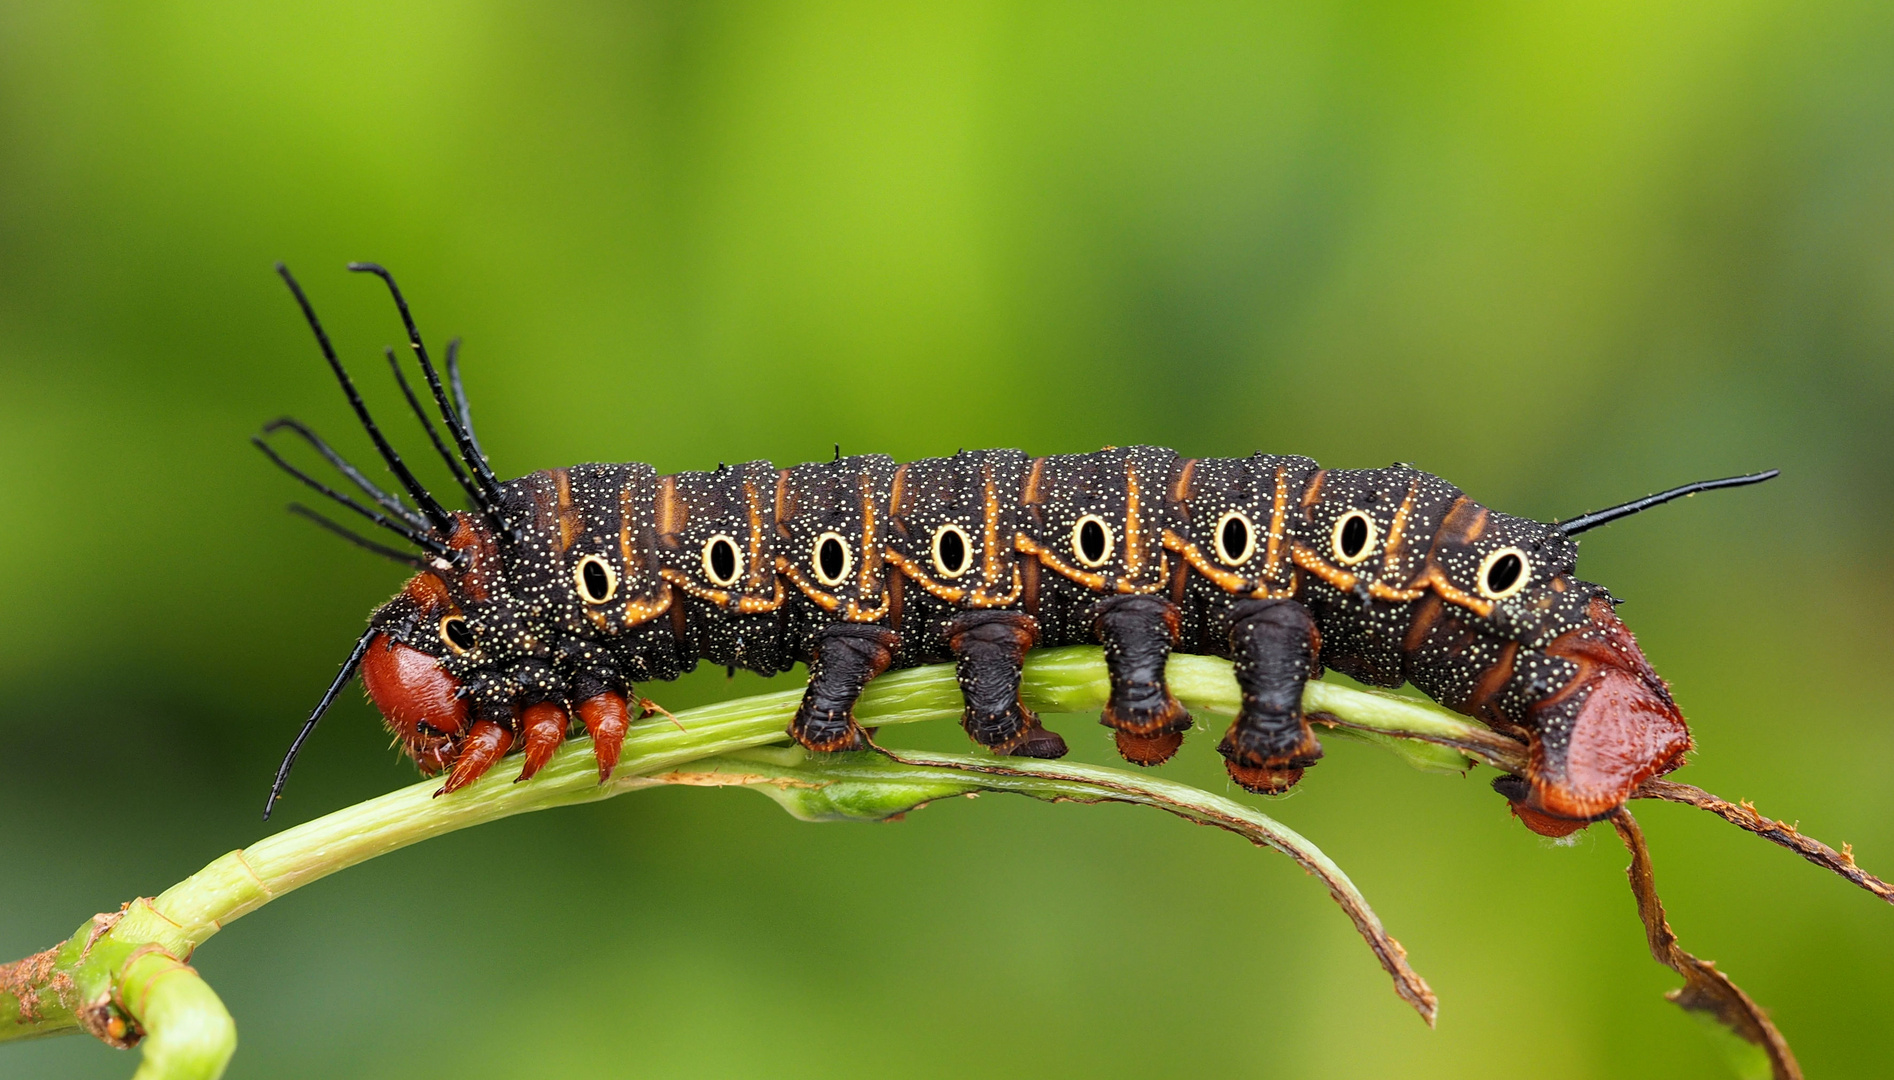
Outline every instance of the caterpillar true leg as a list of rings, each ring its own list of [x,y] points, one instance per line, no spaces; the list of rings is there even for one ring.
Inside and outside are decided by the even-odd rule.
[[[547,763],[564,740],[570,719],[565,709],[558,702],[544,701],[527,707],[522,713],[524,765],[516,782],[529,779]]]
[[[445,784],[436,792],[436,796],[452,793],[472,783],[486,773],[513,745],[515,737],[509,728],[492,719],[481,719],[474,724]]]
[[[1019,700],[1023,658],[1039,637],[1037,621],[1024,613],[996,611],[973,611],[956,616],[947,626],[947,640],[955,657],[957,678],[966,703],[961,723],[973,741],[999,754],[1049,759],[1065,756],[1068,747],[1059,735],[1044,728],[1036,715]]]
[[[1302,714],[1300,701],[1306,681],[1319,672],[1320,635],[1313,617],[1303,605],[1287,600],[1246,600],[1233,607],[1230,640],[1234,671],[1242,690],[1242,707],[1218,748],[1234,781],[1256,793],[1279,793],[1295,785],[1306,768],[1322,756],[1322,748]]]
[[[891,630],[870,624],[840,623],[825,628],[816,642],[814,653],[809,662],[810,682],[790,728],[790,733],[803,747],[820,752],[859,750],[865,746],[864,735],[852,716],[853,705],[869,681],[889,667],[900,636]]]
[[[594,741],[594,754],[599,766],[600,782],[605,782],[610,776],[617,763],[630,720],[625,696],[617,691],[607,691],[580,702],[577,707],[581,720]]]
[[[1169,691],[1165,679],[1165,663],[1178,638],[1181,615],[1176,605],[1165,599],[1148,595],[1122,595],[1100,600],[1095,609],[1094,628],[1103,646],[1110,682],[1110,693],[1100,721],[1115,730],[1118,749],[1127,760],[1145,766],[1163,763],[1175,753],[1194,720],[1185,708]]]

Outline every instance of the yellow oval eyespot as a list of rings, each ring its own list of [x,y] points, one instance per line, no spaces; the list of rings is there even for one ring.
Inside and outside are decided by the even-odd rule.
[[[581,558],[574,568],[573,577],[575,587],[582,599],[591,604],[603,604],[615,597],[618,581],[617,573],[604,558],[594,553]]]
[[[1114,545],[1114,536],[1110,525],[1099,515],[1084,515],[1074,524],[1071,536],[1071,549],[1075,559],[1081,564],[1089,568],[1097,568],[1106,564],[1110,559]]]
[[[734,538],[726,534],[717,534],[706,541],[701,554],[702,567],[707,580],[721,587],[728,587],[736,584],[743,570],[744,560]]]
[[[1373,553],[1378,535],[1378,529],[1372,518],[1362,510],[1351,510],[1340,517],[1334,526],[1331,543],[1332,552],[1339,563],[1350,566],[1363,562]]]
[[[464,655],[472,649],[476,642],[475,637],[467,620],[461,615],[455,614],[443,617],[439,624],[439,633],[442,640],[456,654]]]
[[[1494,550],[1484,557],[1476,577],[1476,587],[1483,597],[1495,601],[1504,600],[1522,591],[1531,578],[1531,565],[1529,557],[1521,548],[1511,546]]]
[[[932,560],[934,568],[943,578],[954,579],[966,573],[972,566],[972,541],[968,534],[956,524],[949,523],[941,526],[935,531],[932,541]]]
[[[1230,510],[1223,515],[1216,524],[1214,540],[1217,555],[1220,561],[1229,566],[1238,566],[1248,561],[1254,554],[1256,547],[1256,530],[1247,515],[1238,510]]]
[[[812,548],[811,567],[814,574],[821,584],[831,587],[840,586],[846,579],[853,565],[853,554],[847,540],[838,533],[831,531],[817,537]]]

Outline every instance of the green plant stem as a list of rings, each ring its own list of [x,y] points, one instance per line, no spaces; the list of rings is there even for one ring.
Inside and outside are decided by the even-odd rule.
[[[1389,935],[1347,875],[1311,842],[1254,808],[1196,788],[1147,775],[1080,763],[1015,760],[897,750],[817,757],[797,747],[765,747],[705,759],[647,778],[648,783],[752,787],[765,793],[801,820],[887,820],[949,795],[995,792],[1020,794],[1043,800],[1087,803],[1120,802],[1162,809],[1196,823],[1221,828],[1283,853],[1324,883],[1394,981],[1395,991],[1433,1025],[1438,1003],[1427,983],[1407,964],[1403,947]]]
[[[711,705],[634,724],[613,779],[600,785],[587,740],[573,740],[530,783],[514,784],[504,768],[452,797],[434,798],[437,782],[423,782],[307,822],[225,855],[154,898],[139,898],[117,914],[96,916],[55,949],[0,968],[0,1041],[86,1030],[120,1046],[145,1039],[139,1080],[215,1078],[235,1049],[234,1025],[210,988],[186,965],[194,950],[228,923],[303,885],[389,851],[451,831],[520,813],[597,800],[653,784],[651,777],[693,762],[780,741],[801,694],[798,689]],[[1176,812],[1223,818],[1216,823],[1284,851],[1320,872],[1412,1002],[1430,1016],[1424,982],[1405,983],[1399,953],[1345,877],[1307,841],[1249,808],[1177,785],[1110,769],[1070,765],[1015,767],[989,759],[936,758],[905,766],[883,760],[875,769],[922,769],[916,774],[858,774],[868,766],[838,760],[827,767],[858,773],[821,779],[832,805],[844,790],[895,802],[948,783],[941,770],[955,770],[962,788],[1020,791],[1041,797],[1143,802]],[[1459,748],[1478,748],[1499,738],[1485,728],[1420,701],[1319,683],[1311,684],[1304,705],[1342,733],[1367,738],[1430,770],[1463,770],[1470,764]],[[862,723],[876,727],[959,716],[962,705],[951,665],[894,672],[875,680],[856,710]],[[1027,704],[1045,713],[1095,712],[1110,688],[1099,649],[1039,650],[1028,659],[1023,691]],[[1239,701],[1227,661],[1176,655],[1168,668],[1173,690],[1189,707],[1204,713],[1233,713]]]

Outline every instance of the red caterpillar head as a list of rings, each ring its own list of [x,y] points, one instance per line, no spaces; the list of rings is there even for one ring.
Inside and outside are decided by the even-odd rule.
[[[430,570],[414,576],[397,596],[375,612],[359,671],[367,693],[401,746],[426,775],[434,775],[452,764],[471,726],[471,705],[463,679],[450,668],[465,666],[449,662],[472,655],[480,643],[465,610],[492,594],[483,563],[490,562],[491,543],[479,526],[463,518],[452,542],[459,565],[470,565],[472,571]]]
[[[399,494],[381,490],[302,424],[285,418],[266,427],[265,434],[288,429],[306,442],[357,488],[359,496],[340,493],[288,464],[262,437],[254,441],[276,464],[325,496],[421,549],[419,556],[385,547],[300,506],[291,509],[367,548],[418,570],[399,594],[375,612],[366,632],[291,746],[272,786],[266,818],[305,739],[356,671],[401,747],[428,774],[452,767],[444,792],[472,782],[520,740],[527,777],[545,764],[567,734],[569,703],[592,737],[602,779],[611,774],[629,723],[623,678],[592,630],[608,619],[630,626],[640,605],[668,604],[668,594],[652,595],[652,582],[621,580],[627,569],[588,549],[605,549],[604,532],[617,544],[620,524],[589,519],[573,508],[568,485],[580,470],[555,470],[501,484],[476,441],[456,362],[457,342],[448,345],[444,380],[432,363],[399,289],[385,269],[373,264],[352,264],[350,269],[376,274],[390,289],[439,415],[438,430],[390,351],[388,359],[402,393],[474,509],[450,512],[423,486],[376,426],[298,284],[278,265],[351,406],[400,486]],[[648,466],[586,466],[585,479],[621,492],[635,481],[619,473]],[[588,553],[579,556],[568,550],[581,531],[587,535]]]
[[[506,591],[499,539],[511,535],[504,508],[508,496],[475,441],[456,362],[457,342],[449,346],[445,370],[453,398],[431,361],[401,293],[386,269],[364,262],[349,269],[376,274],[389,287],[446,432],[458,455],[449,452],[390,351],[389,360],[403,394],[475,507],[473,513],[448,512],[414,475],[375,424],[302,290],[284,266],[278,266],[347,398],[408,501],[377,487],[305,426],[289,418],[273,422],[264,434],[290,430],[331,463],[361,492],[359,496],[340,493],[289,464],[261,437],[252,441],[276,464],[313,489],[421,549],[419,556],[382,546],[298,505],[291,509],[369,549],[422,571],[380,610],[293,743],[279,770],[264,813],[268,817],[304,740],[359,668],[371,697],[404,749],[425,771],[436,772],[461,756],[464,743],[492,724],[481,716],[498,698],[509,713],[518,695],[505,689],[495,693],[478,674],[511,661],[527,638],[517,632],[517,605]],[[483,644],[473,628],[476,617],[493,631],[493,647]]]
[[[494,640],[484,623],[504,624],[512,604],[505,600],[499,548],[493,529],[467,513],[455,513],[448,558],[410,579],[399,594],[374,613],[360,669],[364,687],[403,749],[428,776],[454,763],[479,711],[473,690],[489,681],[480,675],[491,664]]]
[[[511,482],[502,489],[513,511],[534,516],[541,528],[514,537],[470,514],[454,513],[455,529],[447,544],[453,556],[417,575],[372,617],[360,670],[366,690],[404,751],[429,775],[452,769],[441,793],[455,791],[479,778],[518,742],[523,750],[522,780],[538,772],[564,740],[574,713],[592,737],[602,780],[610,776],[630,720],[624,685],[607,655],[581,634],[595,620],[621,619],[640,596],[601,555],[560,560],[556,510],[575,470],[552,470]],[[568,514],[568,527],[581,519]]]
[[[434,775],[450,765],[456,755],[458,741],[468,726],[468,703],[460,696],[461,682],[440,668],[436,657],[394,640],[386,633],[378,633],[371,638],[360,668],[365,689],[404,749],[426,775]]]

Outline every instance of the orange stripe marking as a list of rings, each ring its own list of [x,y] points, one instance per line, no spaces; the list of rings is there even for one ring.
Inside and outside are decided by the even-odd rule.
[[[1133,459],[1127,457],[1125,461],[1126,509],[1124,527],[1125,537],[1125,563],[1128,577],[1135,579],[1140,576],[1144,562],[1143,543],[1140,516],[1141,492]]]
[[[787,577],[804,595],[827,611],[834,612],[841,608],[841,601],[835,596],[812,587],[802,576],[795,566],[786,558],[778,556],[776,560],[777,573]]]
[[[1196,546],[1168,529],[1163,532],[1163,543],[1167,549],[1178,552],[1189,566],[1227,592],[1236,593],[1247,592],[1253,587],[1250,579],[1217,566],[1204,556]]]
[[[559,533],[560,549],[562,553],[569,550],[572,546],[578,526],[573,510],[568,469],[558,468],[551,471],[555,484],[557,502],[556,507],[556,516]]]

